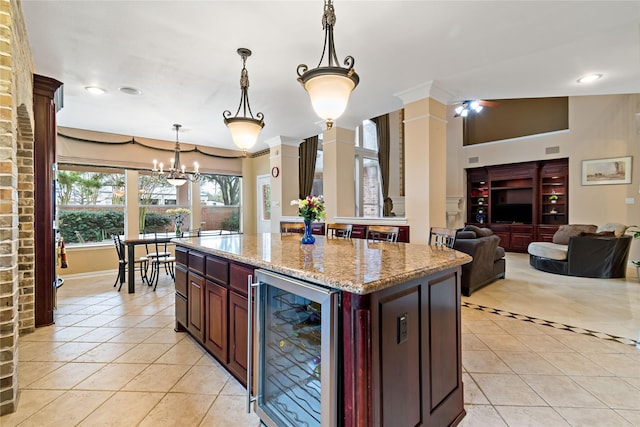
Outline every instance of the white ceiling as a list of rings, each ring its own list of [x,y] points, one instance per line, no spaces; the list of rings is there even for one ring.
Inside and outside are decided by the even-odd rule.
[[[64,82],[64,107],[57,115],[58,125],[62,126],[174,141],[173,123],[183,124],[182,142],[235,149],[222,117],[223,110],[236,111],[240,98],[239,80],[242,61],[235,51],[242,46],[254,51],[247,63],[250,81],[249,97],[253,113],[264,112],[266,125],[253,152],[268,148],[264,141],[279,136],[303,138],[319,133],[322,128],[304,90],[296,80],[298,64],[305,63],[316,68],[321,54],[324,35],[321,23],[323,0],[267,1],[45,1],[21,0],[36,73]],[[348,128],[361,121],[403,107],[397,94],[428,82],[442,90],[448,103],[472,98],[493,99],[550,96],[640,93],[640,1],[369,1],[335,0],[335,43],[339,61],[352,54],[360,80],[343,117],[337,120],[337,126]],[[602,73],[605,77],[588,86],[575,81],[586,73]],[[143,96],[129,96],[117,90],[124,85],[142,89]],[[107,93],[98,97],[83,90],[90,84],[104,87]]]

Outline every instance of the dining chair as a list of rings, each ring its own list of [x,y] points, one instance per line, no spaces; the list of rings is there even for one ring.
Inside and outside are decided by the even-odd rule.
[[[449,248],[453,248],[455,243],[456,237],[456,230],[447,228],[435,227],[430,228],[429,242],[428,240],[429,245],[441,246]]]
[[[352,224],[327,224],[327,237],[334,238],[351,238],[352,230],[353,227]]]
[[[299,223],[295,222],[297,223],[282,223],[280,229],[281,233],[285,234],[298,233],[303,233],[304,231],[304,223]]]
[[[119,283],[118,291],[119,293],[126,278],[126,270],[129,263],[126,258],[124,247],[124,244],[118,234],[112,234],[112,236],[117,253],[118,259],[118,275],[114,284],[114,288]],[[148,269],[149,267],[149,258],[144,256],[133,259],[133,268],[139,267],[140,274],[142,282],[149,285]]]
[[[399,231],[399,227],[395,226],[376,226],[372,225],[367,227],[367,240],[393,242],[397,242],[398,235]]]
[[[157,233],[156,232],[153,244],[155,251],[150,253],[154,256],[147,255],[151,262],[151,277],[148,283],[149,287],[153,285],[153,289],[155,292],[159,280],[160,266],[162,265],[166,274],[169,274],[174,281],[175,279],[175,271],[174,273],[176,259],[167,248],[168,242],[159,242]]]

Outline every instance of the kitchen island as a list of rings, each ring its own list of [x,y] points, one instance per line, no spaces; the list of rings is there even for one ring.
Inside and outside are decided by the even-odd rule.
[[[178,330],[186,330],[243,383],[247,382],[248,335],[252,329],[248,319],[249,299],[255,297],[249,288],[247,278],[260,270],[328,290],[339,296],[334,333],[330,334],[337,347],[330,365],[336,372],[332,400],[337,426],[436,426],[455,425],[464,417],[460,337],[460,265],[472,261],[468,255],[446,248],[423,245],[316,237],[316,244],[300,245],[300,235],[262,234],[239,234],[196,238],[176,239],[176,324]],[[297,330],[294,335],[306,337],[309,348],[318,338],[311,327]],[[296,305],[297,316],[304,310],[315,310],[316,305]],[[280,340],[280,347],[286,348],[286,340]],[[255,338],[257,347],[266,345]],[[254,389],[260,379],[253,378]],[[325,323],[324,307],[321,317]]]

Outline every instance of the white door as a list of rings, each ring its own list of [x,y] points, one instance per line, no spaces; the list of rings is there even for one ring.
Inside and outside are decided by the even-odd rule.
[[[271,208],[270,185],[270,175],[259,175],[257,178],[257,233],[271,233]]]

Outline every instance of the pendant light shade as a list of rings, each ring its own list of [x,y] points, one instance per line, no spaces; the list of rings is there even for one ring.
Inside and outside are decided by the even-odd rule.
[[[309,94],[314,111],[327,122],[327,128],[331,128],[334,121],[344,113],[351,93],[359,83],[359,77],[353,68],[355,59],[348,55],[343,62],[346,67],[341,67],[338,62],[334,44],[333,29],[336,19],[332,0],[326,0],[322,22],[325,33],[325,42],[322,55],[317,68],[309,70],[306,64],[299,65],[297,70],[298,80]],[[328,66],[321,66],[326,52],[328,61]]]
[[[225,122],[231,134],[234,144],[240,148],[244,152],[253,147],[257,140],[259,133],[264,126],[264,122],[261,122],[254,119],[232,118],[225,121]]]

